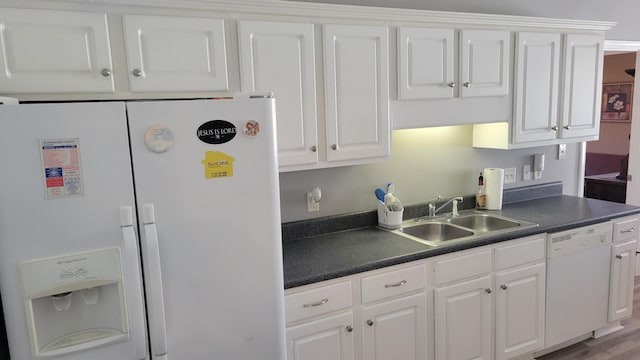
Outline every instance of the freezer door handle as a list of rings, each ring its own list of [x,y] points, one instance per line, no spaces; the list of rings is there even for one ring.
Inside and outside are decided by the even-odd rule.
[[[145,276],[148,293],[147,301],[149,316],[149,328],[152,354],[154,359],[167,359],[167,351],[166,328],[163,290],[157,228],[156,230],[154,204],[145,204],[142,206],[143,224],[144,228],[143,245],[146,252],[145,263]]]
[[[133,218],[131,206],[122,206],[120,209],[120,222],[123,239],[123,244],[125,264],[125,273],[131,284],[131,289],[135,289],[129,293],[130,304],[133,304],[129,310],[132,320],[129,324],[134,343],[136,359],[142,360],[147,358],[146,336],[144,312],[143,313],[144,303],[142,295],[142,286],[140,274],[139,252],[137,239],[133,225]]]

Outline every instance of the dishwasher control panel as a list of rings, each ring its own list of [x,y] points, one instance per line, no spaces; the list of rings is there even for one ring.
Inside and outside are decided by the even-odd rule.
[[[550,258],[564,255],[584,250],[606,244],[611,244],[613,235],[613,227],[611,223],[607,223],[597,224],[555,233],[548,234],[547,241],[547,257]]]

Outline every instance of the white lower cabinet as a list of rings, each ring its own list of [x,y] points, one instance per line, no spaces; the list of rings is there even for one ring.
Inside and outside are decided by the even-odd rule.
[[[353,313],[349,311],[339,314],[325,317],[296,326],[287,328],[286,336],[287,340],[287,360],[354,360],[353,318]]]
[[[441,360],[493,359],[504,360],[531,353],[543,347],[544,331],[545,291],[545,238],[543,234],[531,237],[515,240],[502,245],[466,251],[460,254],[443,256],[435,261],[436,285],[434,297],[435,309],[435,359]]]
[[[609,297],[608,322],[613,322],[628,318],[632,315],[633,305],[634,280],[636,268],[636,252],[638,239],[639,221],[638,217],[630,217],[628,218],[618,219],[614,220],[614,229],[611,259]]]
[[[285,305],[287,326],[287,360],[344,360],[348,359],[377,360],[429,360],[427,344],[427,299],[426,284],[427,273],[424,260],[412,264],[378,270],[334,281],[311,285],[302,288],[286,290]]]
[[[419,293],[379,304],[361,307],[361,316],[363,320],[362,329],[363,359],[368,360],[422,360],[426,359],[426,295],[424,291]]]
[[[492,308],[493,302],[491,285],[492,281],[490,275],[482,277],[435,289],[435,309],[434,313],[435,319],[435,358],[444,360],[463,359],[491,359],[492,327]]]
[[[495,277],[496,289],[495,297],[496,303],[496,329],[495,333],[496,339],[496,359],[510,359],[520,355],[530,353],[543,347],[544,342],[545,296],[545,263],[539,263],[534,265],[526,266],[496,273]]]

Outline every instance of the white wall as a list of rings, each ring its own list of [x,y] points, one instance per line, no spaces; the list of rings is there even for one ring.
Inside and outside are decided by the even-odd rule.
[[[618,22],[617,26],[605,35],[608,40],[640,40],[640,28],[637,24],[640,16],[640,1],[632,0],[605,1],[601,0],[500,0],[289,0],[310,2],[376,6],[383,7],[410,8],[431,10],[497,14],[587,20],[611,21]]]
[[[427,201],[439,196],[474,194],[477,190],[477,177],[484,167],[517,167],[518,182],[504,187],[523,186],[553,181],[563,181],[565,194],[576,195],[578,166],[579,162],[578,144],[568,144],[567,160],[556,160],[557,146],[515,150],[472,149],[472,125],[394,131],[392,135],[392,160],[382,163],[280,174],[281,192],[281,212],[283,222],[344,213],[373,210],[377,207],[374,192],[375,187],[382,187],[389,181],[396,185],[396,196],[406,204]],[[532,164],[532,156],[536,153],[545,153],[545,169],[542,180],[522,182],[522,165]],[[319,213],[306,213],[306,194],[317,186],[323,190]]]

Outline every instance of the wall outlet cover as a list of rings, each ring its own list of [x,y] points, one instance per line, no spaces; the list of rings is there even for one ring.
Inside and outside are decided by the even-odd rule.
[[[307,211],[310,212],[318,212],[320,209],[320,202],[318,201],[314,201],[313,194],[314,193],[310,192],[308,193],[307,194]]]
[[[527,181],[532,180],[531,173],[531,166],[529,165],[524,165],[523,168],[523,181]]]
[[[516,168],[506,168],[504,172],[504,184],[511,184],[516,182]]]

